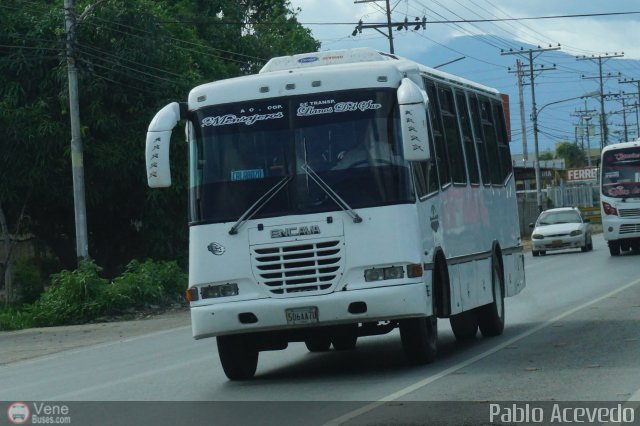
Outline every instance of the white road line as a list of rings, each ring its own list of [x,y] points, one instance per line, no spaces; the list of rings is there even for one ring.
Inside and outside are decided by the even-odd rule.
[[[344,424],[344,423],[381,406],[387,402],[396,400],[458,370],[462,369],[483,359],[539,331],[544,328],[569,316],[583,309],[608,298],[640,283],[640,278],[593,300],[585,303],[553,318],[527,331],[522,333],[491,349],[424,379],[416,383],[351,412],[325,423],[323,426],[335,426]],[[636,401],[640,399],[640,390],[632,396],[630,400]]]

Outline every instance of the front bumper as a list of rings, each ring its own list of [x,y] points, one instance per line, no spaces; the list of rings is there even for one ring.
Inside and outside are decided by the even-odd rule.
[[[576,236],[548,237],[541,239],[532,239],[532,250],[539,251],[546,251],[559,250],[584,247],[585,243],[585,234],[581,234]]]
[[[287,298],[271,298],[215,304],[191,308],[192,330],[194,338],[198,339],[222,335],[273,330],[282,330],[296,328],[388,320],[432,315],[431,287],[423,282],[385,287],[335,292],[330,294]],[[288,325],[285,313],[285,309],[300,308],[305,307],[318,307],[318,322],[312,325]],[[252,323],[242,323],[238,315],[252,313],[258,321]],[[366,305],[366,313],[349,313],[349,307],[359,302],[358,306]]]

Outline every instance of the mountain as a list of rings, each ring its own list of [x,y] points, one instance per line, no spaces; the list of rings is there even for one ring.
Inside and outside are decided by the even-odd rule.
[[[600,145],[599,115],[600,111],[598,68],[597,60],[577,60],[575,55],[559,50],[534,53],[534,74],[536,103],[539,114],[539,151],[555,150],[556,142],[577,140],[587,148],[580,125],[581,119],[575,115],[577,110],[591,110],[592,115],[590,140],[592,148]],[[465,58],[443,66],[439,69],[494,88],[509,95],[512,136],[511,148],[513,153],[522,153],[521,126],[515,62],[519,58],[528,69],[529,61],[528,49],[538,49],[538,47],[491,36],[466,36],[453,38],[446,46],[432,45],[426,49],[422,46],[412,46],[413,53],[405,55],[401,43],[396,48],[396,52],[429,66],[437,66],[465,56]],[[638,102],[636,84],[618,84],[619,79],[638,79],[640,75],[633,75],[633,70],[640,70],[640,61],[625,59],[603,59],[604,93],[617,93],[621,91],[631,94],[626,102],[628,133],[630,139],[637,138],[637,122],[634,104]],[[605,103],[609,133],[609,144],[624,139],[624,132],[621,100],[608,97]],[[523,87],[528,150],[531,154],[534,150],[531,114],[531,90],[528,74]],[[511,45],[517,51],[521,46],[525,51],[520,55],[502,55],[500,49]],[[586,99],[572,99],[589,93],[593,96]],[[539,71],[542,66],[547,71]]]

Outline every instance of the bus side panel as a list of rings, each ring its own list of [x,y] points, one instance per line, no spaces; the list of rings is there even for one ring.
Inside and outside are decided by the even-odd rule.
[[[521,292],[525,285],[524,258],[524,253],[515,253],[503,256],[504,277],[505,287],[505,296],[508,297],[516,295]]]

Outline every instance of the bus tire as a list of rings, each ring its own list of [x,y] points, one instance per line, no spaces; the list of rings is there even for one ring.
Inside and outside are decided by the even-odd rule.
[[[424,364],[433,362],[437,354],[437,341],[438,337],[437,330],[437,317],[435,315],[428,317],[412,318],[399,321],[400,332],[403,349],[406,356],[409,361],[414,364]]]
[[[333,346],[335,350],[340,351],[352,350],[355,349],[357,341],[357,335],[341,335],[339,336],[335,336],[332,341]]]
[[[478,319],[475,310],[470,310],[452,316],[449,318],[452,330],[457,340],[461,341],[473,339],[475,338],[478,330]]]
[[[493,302],[487,305],[477,308],[477,314],[480,331],[484,337],[495,336],[502,335],[504,328],[504,320],[505,316],[504,303],[504,279],[501,266],[495,253],[492,260],[492,286]]]
[[[608,245],[610,254],[612,256],[619,256],[620,254],[620,245],[618,241],[615,241],[611,240],[613,241],[608,241]]]
[[[532,256],[534,257],[538,257],[540,255],[539,251],[535,250],[532,250]]]
[[[232,381],[239,380],[247,380],[252,378],[255,374],[257,366],[259,352],[251,343],[249,335],[239,335],[217,336],[217,342],[218,352],[225,375]]]
[[[323,352],[328,351],[331,345],[331,340],[327,337],[313,337],[305,339],[305,344],[309,352]]]

